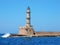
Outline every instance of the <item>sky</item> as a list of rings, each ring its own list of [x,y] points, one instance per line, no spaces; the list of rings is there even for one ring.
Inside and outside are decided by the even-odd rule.
[[[19,33],[20,29],[18,28],[21,26],[25,26],[26,24],[26,12],[28,5],[30,7],[31,13],[31,24],[36,32],[37,31],[43,32],[41,31],[48,32],[60,32],[60,0],[0,0],[0,33]]]

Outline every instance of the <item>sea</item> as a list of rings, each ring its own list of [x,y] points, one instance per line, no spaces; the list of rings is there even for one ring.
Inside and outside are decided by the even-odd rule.
[[[0,34],[0,41],[0,45],[60,45],[60,37],[12,37],[6,38],[2,38],[1,35],[2,35],[4,34]]]

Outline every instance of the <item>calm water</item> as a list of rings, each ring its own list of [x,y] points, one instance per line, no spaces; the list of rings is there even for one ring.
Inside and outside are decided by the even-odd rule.
[[[16,37],[14,38],[0,38],[0,45],[60,45],[60,37]]]
[[[19,38],[15,37],[17,38],[0,38],[0,45],[60,45],[60,37],[17,37]]]

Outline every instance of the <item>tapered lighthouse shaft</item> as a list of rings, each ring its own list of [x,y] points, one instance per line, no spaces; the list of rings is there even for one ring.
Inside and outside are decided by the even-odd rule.
[[[29,27],[30,25],[30,8],[28,6],[27,13],[27,18],[26,22],[27,24],[25,25]]]

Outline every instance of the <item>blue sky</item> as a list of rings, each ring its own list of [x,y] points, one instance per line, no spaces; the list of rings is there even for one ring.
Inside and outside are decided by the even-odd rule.
[[[26,24],[26,12],[28,5],[30,6],[31,10],[31,24],[35,30],[36,31],[43,31],[47,32],[45,31],[50,32],[56,31],[54,32],[60,32],[60,0],[0,0],[0,33],[18,33],[19,31],[19,27],[21,26],[25,26]]]

